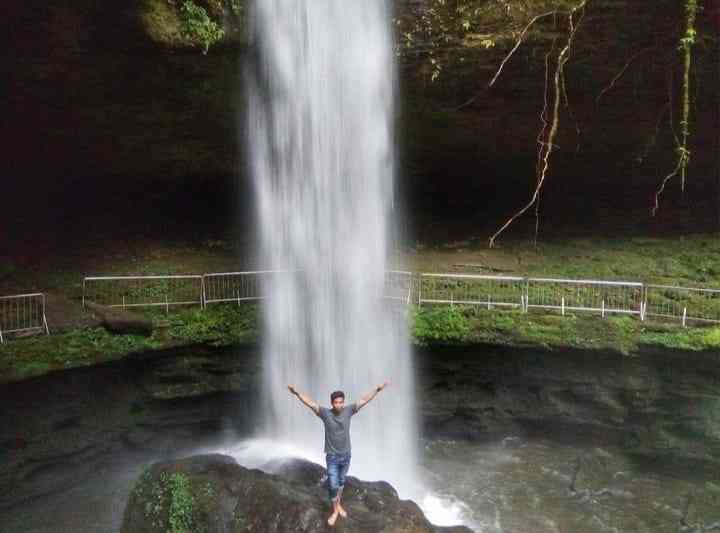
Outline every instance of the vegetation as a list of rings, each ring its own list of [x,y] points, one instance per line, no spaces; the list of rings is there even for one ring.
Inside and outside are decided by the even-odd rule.
[[[239,36],[245,23],[244,0],[142,0],[141,17],[150,36],[158,42],[175,47],[197,47],[206,55],[211,46],[215,45],[226,37],[226,32],[233,36]]]
[[[259,307],[254,304],[223,304],[211,306],[203,310],[195,308],[172,314],[168,317],[169,323],[169,336],[176,341],[186,343],[205,343],[215,346],[219,346],[256,341],[260,327]]]
[[[420,272],[438,272],[502,273],[511,275],[637,281],[672,285],[720,288],[720,245],[715,235],[698,235],[681,239],[657,238],[583,239],[543,242],[535,249],[526,242],[507,242],[492,251],[469,242],[426,248],[401,261],[407,269]],[[669,348],[698,350],[717,349],[720,344],[720,328],[683,328],[679,322],[641,322],[636,318],[612,316],[604,320],[591,314],[566,315],[514,312],[428,306],[410,309],[410,328],[414,343],[421,345],[487,342],[514,345],[571,346],[592,349],[614,349],[630,354],[643,344]],[[0,382],[16,381],[56,370],[96,364],[124,357],[128,354],[201,343],[217,346],[257,342],[261,325],[259,304],[213,304],[204,310],[197,307],[171,308],[169,315],[158,307],[142,310],[156,323],[153,336],[112,335],[100,328],[78,328],[71,331],[16,339],[11,337],[0,348]],[[159,248],[155,242],[145,256],[140,248],[127,256],[113,255],[111,273],[138,272],[137,264],[145,265],[142,271],[150,274],[225,271],[236,268],[236,250],[205,246],[209,249]],[[16,269],[5,277],[5,294],[13,294],[30,287],[52,290],[78,307],[63,312],[82,317],[79,301],[81,296],[80,273]]]
[[[157,336],[147,337],[132,335],[112,335],[102,328],[83,328],[57,334],[34,336],[29,338],[14,340],[0,346],[0,382],[15,381],[57,370],[80,366],[87,366],[119,358],[131,353],[148,351],[160,348],[162,344]]]
[[[720,349],[720,327],[706,328],[684,328],[678,323],[646,322],[624,315],[612,315],[603,320],[592,314],[557,314],[523,313],[519,311],[488,311],[480,308],[455,306],[449,313],[447,307],[427,310],[414,314],[413,334],[417,344],[467,344],[486,343],[521,346],[542,346],[546,348],[558,348],[571,347],[589,349],[613,350],[629,355],[644,345],[676,349],[699,351]],[[441,332],[452,323],[451,336],[444,337]]]
[[[428,0],[394,19],[399,34],[397,54],[407,56],[411,59],[419,58],[428,65],[431,81],[437,81],[443,69],[470,60],[474,52],[492,48],[497,44],[513,42],[528,23],[536,16],[547,12],[568,10],[578,2],[571,0],[542,0],[530,3],[507,0],[488,1],[484,0],[461,0],[452,2],[445,0]]]
[[[259,308],[252,304],[239,305],[215,305],[206,309],[190,308],[172,311],[169,315],[155,307],[144,312],[153,319],[156,328],[151,337],[132,335],[112,335],[102,328],[83,328],[51,335],[40,335],[22,339],[14,339],[0,346],[0,382],[16,381],[43,374],[51,371],[96,364],[121,358],[129,354],[169,348],[180,345],[204,343],[213,346],[223,346],[257,341],[259,329]]]
[[[210,46],[221,40],[224,36],[224,32],[223,28],[209,17],[207,11],[202,7],[197,5],[191,0],[185,0],[182,5],[181,10],[183,26],[183,32],[190,41],[199,41],[203,48],[203,53],[207,53]]]
[[[191,481],[184,472],[162,472],[155,481],[150,469],[146,469],[140,477],[133,488],[131,498],[141,500],[146,520],[156,529],[171,533],[200,533],[205,530],[203,516],[203,509],[207,509],[209,500],[214,496],[214,489],[210,483],[205,483],[203,487],[194,487]]]
[[[440,306],[436,307],[412,307],[409,315],[412,337],[415,343],[421,345],[440,343],[456,343],[465,342],[469,339],[470,327],[468,320],[463,312],[457,307]]]
[[[544,70],[545,92],[542,109],[538,109],[537,161],[534,178],[536,184],[527,202],[502,224],[487,242],[492,249],[499,235],[533,207],[535,220],[535,242],[539,234],[541,193],[551,173],[551,154],[560,148],[562,132],[570,122],[576,131],[578,152],[582,132],[567,89],[566,64],[572,59],[579,69],[573,73],[580,78],[594,57],[618,55],[615,48],[628,48],[624,55],[629,58],[624,65],[619,65],[611,80],[597,95],[596,104],[615,87],[634,62],[647,62],[655,72],[667,71],[666,82],[659,78],[654,83],[667,83],[668,98],[659,111],[656,127],[640,158],[641,163],[657,142],[663,118],[668,118],[668,138],[674,139],[675,167],[660,183],[650,210],[654,215],[660,207],[659,198],[671,178],[680,175],[680,189],[684,191],[691,153],[690,115],[693,108],[691,82],[700,78],[692,74],[693,46],[701,40],[697,16],[701,9],[697,0],[661,0],[655,10],[641,10],[633,6],[632,13],[626,13],[633,3],[578,0],[540,0],[531,2],[523,0],[429,0],[402,12],[395,20],[399,36],[396,53],[408,61],[421,63],[421,70],[431,83],[440,80],[442,71],[473,72],[472,65],[496,64],[493,77],[485,79],[485,68],[474,71],[476,92],[451,106],[457,111],[481,100],[479,96],[492,87],[518,49],[531,40],[537,41],[532,51],[525,55],[526,67],[535,71]],[[588,17],[625,17],[632,25],[619,24],[611,39],[599,40],[597,34],[581,37],[587,30],[582,23],[587,11]],[[666,13],[661,25],[654,19],[643,20],[652,12]],[[679,106],[679,131],[674,131],[673,108]],[[680,83],[675,82],[672,73],[681,68]],[[680,62],[675,54],[669,54],[679,42]],[[675,85],[680,85],[680,98],[674,98]],[[591,20],[586,24],[591,28],[595,21]],[[685,12],[680,17],[679,4]],[[676,9],[677,16],[667,15]],[[485,61],[477,60],[484,54]],[[458,84],[453,79],[448,85]]]

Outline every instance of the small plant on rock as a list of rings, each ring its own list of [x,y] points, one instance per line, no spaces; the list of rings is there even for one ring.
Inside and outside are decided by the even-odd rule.
[[[183,34],[192,41],[199,40],[203,47],[203,54],[207,53],[210,46],[221,40],[224,36],[224,31],[222,27],[210,18],[206,10],[202,7],[197,5],[191,0],[185,0],[181,7],[181,11],[183,26]]]

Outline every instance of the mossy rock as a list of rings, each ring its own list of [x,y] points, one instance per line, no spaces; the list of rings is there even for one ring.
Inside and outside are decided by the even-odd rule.
[[[194,49],[207,52],[209,47],[219,43],[234,45],[243,45],[247,43],[246,24],[246,0],[141,0],[139,14],[145,32],[155,42],[169,48]]]
[[[329,508],[322,467],[300,459],[269,462],[265,469],[276,474],[242,468],[232,457],[216,454],[197,456],[153,465],[140,476],[131,492],[125,512],[121,533],[201,533],[273,531],[279,533],[318,533],[326,531]],[[359,533],[370,531],[384,531],[390,533],[466,533],[471,531],[464,527],[435,527],[427,520],[418,506],[412,501],[399,499],[394,489],[387,482],[365,482],[349,476],[345,485],[344,502],[349,516],[335,525],[338,532]]]
[[[231,457],[216,455],[204,455],[174,462],[158,463],[144,471],[131,490],[121,533],[169,532],[174,533],[198,533],[224,530],[222,524],[231,522],[234,505],[234,497],[227,488],[225,480],[240,474],[241,468]]]

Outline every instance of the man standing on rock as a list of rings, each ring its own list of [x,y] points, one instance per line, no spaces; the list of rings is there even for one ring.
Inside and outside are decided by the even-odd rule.
[[[350,429],[351,417],[374,398],[381,391],[387,386],[388,381],[376,387],[357,402],[345,407],[345,394],[341,391],[335,391],[330,396],[332,408],[330,409],[320,406],[310,398],[300,392],[292,385],[287,385],[290,392],[309,408],[323,421],[325,430],[325,447],[328,481],[329,497],[333,508],[333,512],[327,521],[330,526],[334,525],[339,515],[344,518],[348,515],[341,503],[346,474],[349,468],[351,456]]]

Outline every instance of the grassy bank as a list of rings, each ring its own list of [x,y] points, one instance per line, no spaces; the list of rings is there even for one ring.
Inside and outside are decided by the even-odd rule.
[[[489,312],[472,308],[428,307],[413,310],[410,325],[414,342],[421,345],[444,344],[473,344],[486,343],[516,346],[541,346],[545,348],[557,348],[570,347],[588,349],[611,350],[630,355],[643,345],[654,346],[660,348],[696,351],[716,349],[720,350],[720,327],[700,328],[685,328],[676,323],[644,322],[629,316],[612,316],[602,319],[595,315],[522,313],[518,311]]]
[[[258,338],[259,311],[256,305],[247,304],[242,306],[230,305],[211,306],[206,309],[189,308],[173,312],[167,315],[157,310],[148,310],[144,314],[153,321],[155,327],[151,336],[129,335],[112,335],[101,327],[74,329],[60,334],[35,336],[11,341],[0,347],[0,383],[21,380],[53,371],[82,366],[88,366],[118,359],[133,353],[147,352],[194,344],[206,344],[214,346],[224,346],[255,342]]]
[[[0,350],[0,382],[14,381],[61,369],[95,364],[136,353],[196,343],[227,345],[258,341],[259,311],[256,305],[216,305],[204,310],[195,307],[166,313],[156,310],[145,312],[156,325],[152,336],[111,335],[101,328],[82,327],[81,278],[88,274],[176,274],[242,270],[258,266],[237,261],[242,249],[228,241],[217,238],[179,244],[139,240],[132,243],[112,243],[101,253],[93,246],[82,254],[49,262],[54,269],[28,268],[8,261],[0,265],[0,295],[36,291],[60,295],[58,314],[78,316],[77,325],[59,334],[50,323],[52,335],[9,340]],[[579,239],[542,243],[535,249],[530,242],[505,242],[490,251],[479,241],[425,244],[395,255],[392,267],[416,271],[461,272],[636,281],[691,286],[720,288],[720,240],[712,234],[681,238]],[[437,307],[410,310],[408,319],[415,344],[461,344],[494,343],[512,345],[616,350],[630,355],[644,344],[670,349],[699,350],[720,349],[720,328],[684,328],[678,323],[643,322],[628,316],[564,315],[504,311],[499,313],[476,309]]]

